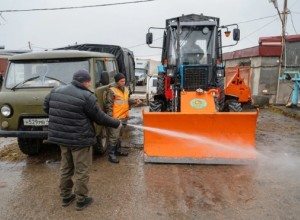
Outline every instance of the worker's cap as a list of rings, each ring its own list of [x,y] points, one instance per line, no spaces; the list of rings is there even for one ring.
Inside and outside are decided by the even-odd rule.
[[[115,78],[115,82],[121,81],[120,80],[125,78],[125,75],[121,73],[117,73],[119,74],[116,74],[114,78]]]
[[[91,80],[91,78],[88,72],[89,71],[83,70],[78,70],[78,71],[74,73],[73,78],[73,80],[75,80],[81,83],[86,82],[90,82]]]

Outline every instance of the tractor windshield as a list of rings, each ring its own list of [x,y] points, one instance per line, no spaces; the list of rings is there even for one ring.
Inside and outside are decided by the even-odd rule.
[[[177,44],[176,29],[172,29],[171,33],[169,49],[169,58],[168,56],[169,63],[175,65],[176,60],[175,60],[178,55],[180,64],[188,65],[199,64],[209,64],[212,62],[211,59],[214,56],[213,51],[213,41],[214,43],[213,35],[213,26],[183,26],[181,30],[179,38],[180,42],[179,54],[176,53]]]

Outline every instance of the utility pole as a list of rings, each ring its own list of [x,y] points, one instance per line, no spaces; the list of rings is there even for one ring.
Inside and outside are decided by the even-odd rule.
[[[286,41],[285,37],[286,29],[286,25],[287,9],[287,0],[284,0],[284,5],[283,12],[281,17],[282,25],[282,30],[281,43],[282,47],[280,59],[279,66],[279,77],[281,74],[282,70],[283,58],[285,50],[285,45]],[[285,66],[284,64],[284,68],[285,70]]]
[[[279,61],[278,74],[278,78],[276,98],[276,104],[278,101],[279,92],[280,78],[282,71],[283,61],[283,57],[285,52],[286,46],[285,48],[286,41],[285,37],[286,29],[287,8],[287,0],[284,0],[284,4],[283,11],[281,14],[278,8],[278,5],[277,0],[269,0],[269,2],[272,2],[277,11],[281,21],[282,27],[281,40],[281,44],[282,48],[280,57]],[[284,67],[285,69],[285,66]]]

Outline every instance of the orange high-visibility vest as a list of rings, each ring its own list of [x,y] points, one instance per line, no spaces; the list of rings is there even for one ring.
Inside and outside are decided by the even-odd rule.
[[[129,92],[127,88],[125,87],[123,92],[119,89],[115,87],[110,87],[110,89],[114,94],[114,98],[113,113],[112,117],[119,119],[124,119],[129,117],[129,99],[128,101],[129,96]]]

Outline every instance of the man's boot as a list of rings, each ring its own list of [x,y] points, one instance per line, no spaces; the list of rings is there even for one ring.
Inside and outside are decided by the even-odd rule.
[[[118,145],[117,143],[115,154],[118,156],[128,156],[128,153],[121,150],[121,141],[118,141]]]
[[[114,145],[109,145],[108,153],[109,155],[108,160],[113,163],[119,163],[119,161],[116,156],[115,154],[116,148],[116,146]]]

